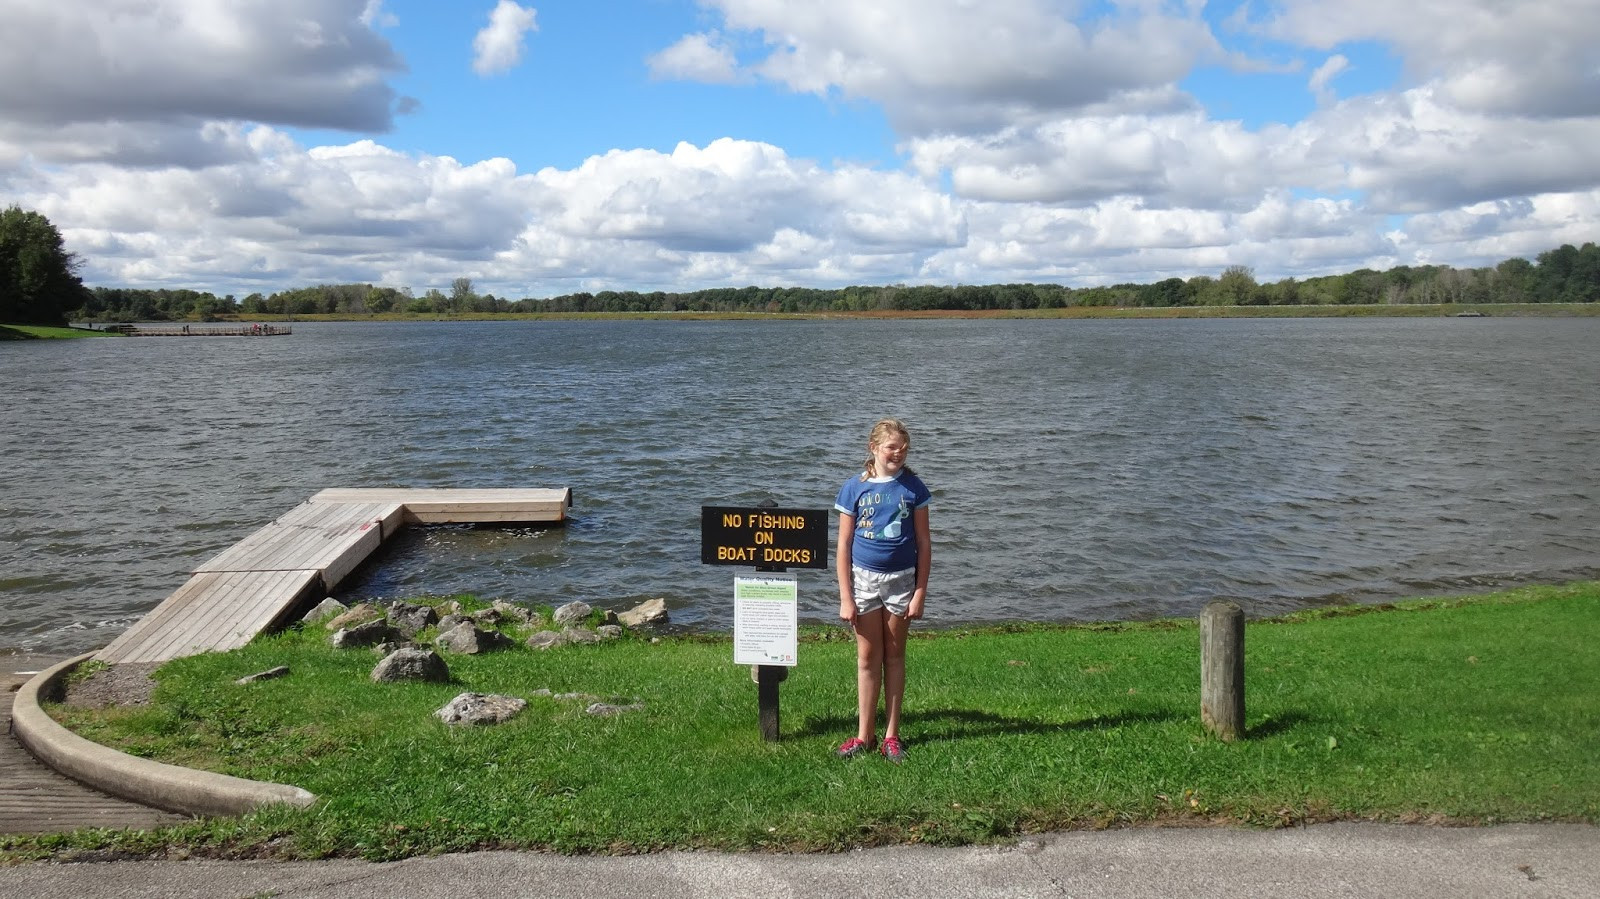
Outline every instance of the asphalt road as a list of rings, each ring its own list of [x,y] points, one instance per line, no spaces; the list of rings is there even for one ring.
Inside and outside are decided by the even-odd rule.
[[[1052,899],[1150,899],[1154,897],[1270,897],[1276,899],[1339,897],[1406,897],[1410,899],[1501,899],[1505,897],[1600,898],[1600,828],[1584,825],[1518,825],[1466,828],[1362,824],[1335,824],[1274,831],[1233,829],[1145,829],[1040,835],[1008,847],[942,849],[901,847],[828,855],[777,855],[674,852],[632,857],[573,857],[521,852],[485,852],[376,863],[344,860],[313,862],[222,862],[204,861],[34,863],[0,869],[0,897],[22,899],[201,899],[269,897],[288,899],[391,899],[395,897],[647,897],[651,899],[739,899],[743,897],[871,897],[875,899],[965,897],[1048,897]]]

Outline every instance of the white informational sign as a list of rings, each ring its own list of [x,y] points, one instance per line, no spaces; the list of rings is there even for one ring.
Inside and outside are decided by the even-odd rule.
[[[796,666],[798,628],[797,621],[798,593],[797,579],[794,574],[765,574],[735,577],[735,665]]]

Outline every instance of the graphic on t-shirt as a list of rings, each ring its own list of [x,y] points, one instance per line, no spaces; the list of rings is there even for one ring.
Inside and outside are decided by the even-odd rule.
[[[883,538],[888,539],[898,539],[902,533],[902,522],[911,515],[911,510],[903,498],[898,507],[895,517],[883,530]]]

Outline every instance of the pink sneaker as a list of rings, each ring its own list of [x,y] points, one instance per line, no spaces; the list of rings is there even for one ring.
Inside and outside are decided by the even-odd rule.
[[[899,737],[888,737],[882,742],[879,752],[890,762],[899,764],[905,760],[905,753]]]
[[[869,745],[859,738],[850,738],[837,748],[835,753],[838,757],[844,759],[855,758],[865,754],[870,751]]]

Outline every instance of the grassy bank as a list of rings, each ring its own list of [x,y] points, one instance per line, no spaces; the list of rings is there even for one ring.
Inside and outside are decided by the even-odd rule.
[[[1599,820],[1600,658],[1593,645],[1600,583],[1583,583],[1474,598],[1312,613],[1250,624],[1247,633],[1247,739],[1227,745],[1206,736],[1198,723],[1198,632],[1194,621],[1071,627],[1037,626],[918,633],[912,645],[905,728],[909,761],[897,768],[876,757],[841,763],[830,750],[853,729],[853,646],[838,633],[810,635],[782,692],[783,740],[759,739],[754,686],[724,637],[690,637],[449,658],[455,684],[374,685],[370,651],[332,651],[321,628],[265,638],[240,651],[179,660],[163,667],[152,705],[100,712],[55,708],[65,722],[91,739],[173,762],[305,787],[323,798],[316,807],[190,825],[152,834],[81,833],[65,837],[0,838],[0,850],[21,858],[76,845],[142,851],[176,842],[203,854],[385,857],[490,847],[626,852],[672,847],[821,850],[890,843],[964,844],[1045,829],[1176,823],[1282,824],[1341,818],[1468,821]],[[430,714],[464,689],[529,697],[527,712],[501,727],[448,729]],[[605,718],[584,714],[584,701],[535,696],[541,688],[643,704],[643,709]],[[241,687],[233,679],[277,665],[290,665],[291,676]]]
[[[0,324],[0,340],[54,339],[115,336],[108,333],[76,328],[14,324]]]

